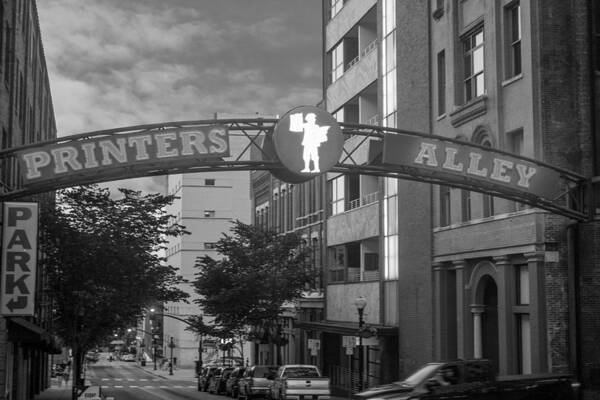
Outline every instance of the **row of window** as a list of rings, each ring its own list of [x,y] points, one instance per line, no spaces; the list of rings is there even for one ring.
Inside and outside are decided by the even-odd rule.
[[[462,101],[468,102],[485,94],[485,49],[484,26],[481,24],[461,37],[462,51],[462,62],[460,66],[462,70]],[[505,62],[504,79],[510,79],[520,75],[522,71],[521,41],[522,37],[521,16],[521,7],[519,2],[513,2],[504,9],[504,48]],[[446,114],[446,92],[447,88],[446,69],[446,58],[445,49],[437,53],[437,111],[440,116]]]

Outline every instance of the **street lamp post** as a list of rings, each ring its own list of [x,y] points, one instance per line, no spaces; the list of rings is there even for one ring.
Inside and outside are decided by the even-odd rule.
[[[169,375],[173,375],[173,350],[175,346],[174,342],[173,341],[173,337],[171,336],[169,345],[170,349],[170,356],[169,371]]]
[[[359,343],[358,347],[359,357],[359,377],[358,388],[359,392],[363,390],[363,386],[364,376],[363,377],[364,369],[364,363],[363,340],[363,333],[364,321],[363,316],[364,310],[367,304],[367,300],[361,296],[356,299],[354,303],[357,309],[359,318]]]

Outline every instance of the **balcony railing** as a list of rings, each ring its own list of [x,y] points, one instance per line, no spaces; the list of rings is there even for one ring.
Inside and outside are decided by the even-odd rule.
[[[346,72],[348,70],[356,64],[364,57],[376,49],[377,49],[377,40],[375,39],[362,49],[359,54],[346,64],[345,69]]]
[[[343,268],[341,269],[330,269],[329,274],[330,283],[342,283],[359,282],[378,281],[380,278],[380,274],[378,270],[363,271],[362,278],[361,277],[360,268]]]
[[[369,194],[368,194],[356,199],[350,201],[348,205],[348,210],[350,210],[363,206],[377,202],[378,198],[378,192],[374,192]]]

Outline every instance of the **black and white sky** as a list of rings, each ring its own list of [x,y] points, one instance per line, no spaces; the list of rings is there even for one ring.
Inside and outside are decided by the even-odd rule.
[[[215,113],[280,115],[298,105],[314,105],[321,100],[322,55],[321,0],[38,0],[37,5],[43,42],[59,136],[144,123],[212,118]],[[162,190],[160,178],[129,182],[126,186],[151,191]]]

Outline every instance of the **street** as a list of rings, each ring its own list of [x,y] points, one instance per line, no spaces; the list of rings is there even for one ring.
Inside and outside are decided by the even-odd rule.
[[[168,372],[159,370],[154,372],[151,362],[145,367],[141,367],[138,363],[122,361],[108,361],[104,355],[99,361],[88,366],[86,377],[90,384],[102,386],[102,395],[112,397],[116,400],[159,399],[199,399],[222,398],[222,396],[216,396],[197,391],[196,383],[189,371],[185,375],[176,370],[173,376],[167,376]]]

